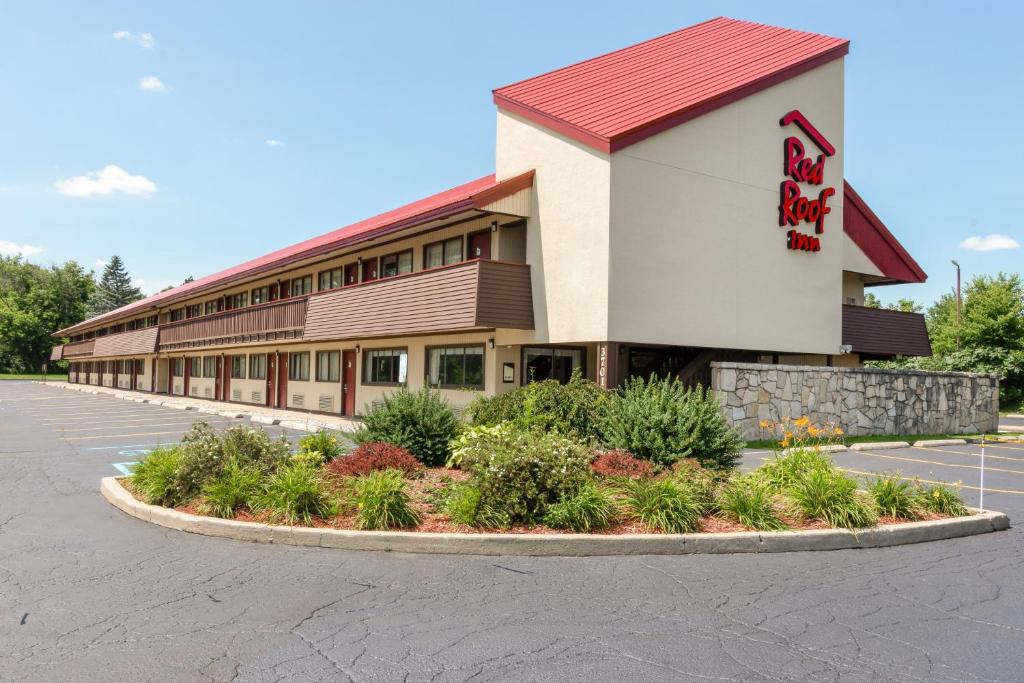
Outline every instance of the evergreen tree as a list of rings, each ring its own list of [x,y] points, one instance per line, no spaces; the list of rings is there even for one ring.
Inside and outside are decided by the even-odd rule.
[[[127,271],[121,258],[117,255],[113,255],[105,267],[101,280],[97,284],[89,303],[89,316],[96,316],[118,308],[143,298],[142,292],[131,283],[131,278]]]

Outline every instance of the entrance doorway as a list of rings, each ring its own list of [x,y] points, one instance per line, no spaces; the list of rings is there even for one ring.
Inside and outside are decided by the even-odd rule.
[[[282,409],[287,408],[287,394],[288,372],[288,353],[279,353],[277,363],[277,408]]]
[[[342,356],[342,414],[348,416],[354,415],[355,411],[356,375],[356,354],[354,350],[344,350]]]
[[[523,347],[523,383],[553,379],[563,384],[567,383],[575,370],[579,369],[585,376],[586,372],[586,353],[584,348],[554,347]]]
[[[481,231],[470,234],[467,238],[468,244],[468,259],[491,259],[491,233],[490,229]]]

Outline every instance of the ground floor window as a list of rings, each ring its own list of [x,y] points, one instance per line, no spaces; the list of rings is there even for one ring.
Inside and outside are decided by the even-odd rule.
[[[435,347],[427,349],[427,381],[431,386],[445,388],[484,389],[484,349],[482,345],[474,346]]]
[[[193,357],[188,360],[190,360],[190,377],[194,378],[198,378],[202,377],[202,357]]]
[[[336,382],[340,381],[340,351],[322,351],[317,353],[317,381],[326,382]]]
[[[289,354],[289,380],[296,381],[309,381],[309,366],[310,356],[309,352],[295,352]]]
[[[266,373],[267,361],[266,354],[254,354],[249,356],[249,379],[266,379]]]
[[[231,369],[231,377],[234,379],[245,379],[245,371],[246,355],[237,355],[231,357],[232,366]]]
[[[203,377],[212,378],[216,377],[216,370],[217,360],[215,356],[209,356],[203,358],[204,368]]]
[[[385,384],[390,385],[405,384],[407,380],[408,354],[405,348],[395,349],[376,349],[366,351],[364,357],[364,384]]]
[[[184,377],[185,360],[182,356],[178,358],[173,358],[171,362],[172,364],[172,376],[177,377]]]
[[[554,379],[564,384],[568,382],[574,370],[578,368],[584,372],[585,350],[577,348],[532,347],[524,347],[523,354],[524,382],[539,381]]]
[[[145,375],[145,359],[137,359],[134,361],[135,365],[135,375]]]

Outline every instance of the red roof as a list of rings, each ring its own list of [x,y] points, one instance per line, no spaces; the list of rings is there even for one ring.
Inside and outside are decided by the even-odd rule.
[[[927,275],[860,196],[854,190],[848,182],[844,181],[844,200],[843,217],[844,231],[887,278],[886,282],[877,284],[912,283],[922,283],[927,279]]]
[[[519,176],[500,181],[492,174],[364,220],[279,250],[216,273],[151,296],[61,330],[55,334],[62,335],[138,312],[196,295],[202,292],[224,286],[234,280],[239,280],[301,260],[373,239],[380,236],[434,220],[446,218],[471,209],[479,209],[486,204],[507,196],[532,185],[534,173],[530,171]]]
[[[849,47],[849,40],[720,17],[617,51],[494,90],[494,101],[498,106],[602,151],[615,151],[845,55]]]

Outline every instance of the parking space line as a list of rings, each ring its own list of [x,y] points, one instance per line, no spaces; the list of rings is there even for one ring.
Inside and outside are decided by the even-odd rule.
[[[910,462],[948,467],[961,468],[965,469],[980,470],[980,466],[974,465],[957,464],[931,460],[885,455],[868,451],[858,451],[856,454],[871,457],[906,462]],[[1019,470],[991,467],[986,467],[985,471],[1019,474],[1024,475],[1024,470]]]
[[[157,443],[118,445],[85,448],[82,450],[92,451],[135,448],[152,447],[169,447],[179,445],[181,442],[173,442],[163,443],[157,442]]]
[[[961,483],[957,484],[952,484],[948,482],[926,479],[918,477],[910,477],[900,474],[896,474],[897,478],[907,481],[915,481],[924,483],[942,485],[957,488],[969,489],[976,491],[982,490],[979,487]],[[1004,489],[985,487],[985,493],[1002,493],[1018,495],[1024,495],[1024,490]],[[864,471],[847,468],[838,468],[843,472],[865,476],[879,477],[882,473]]]
[[[985,442],[985,447],[997,448],[1009,450],[1020,451],[1024,452],[1024,447],[1020,447],[1010,446],[989,442]]]
[[[981,458],[980,453],[976,453],[968,451],[956,451],[947,449],[943,449],[931,447],[912,447],[913,450],[929,451],[970,456]],[[1002,456],[990,454],[986,454],[986,459],[991,459],[1006,460],[1019,463],[1024,463],[1024,459],[1017,457]]]
[[[149,432],[125,434],[97,435],[70,437],[61,437],[67,441],[73,441],[110,438],[120,438],[142,436],[153,436],[171,434],[181,434],[182,430],[173,430],[175,431]]]
[[[187,422],[165,422],[149,424],[134,424],[119,426],[115,424],[96,427],[67,428],[59,430],[62,433],[71,433],[97,431],[103,430],[114,431],[120,429],[173,426],[187,426],[193,423],[191,421]]]

